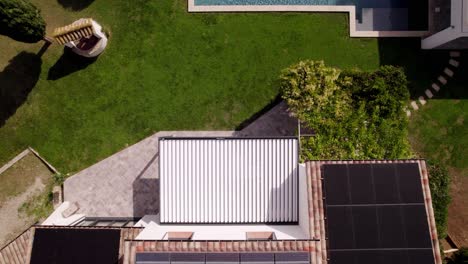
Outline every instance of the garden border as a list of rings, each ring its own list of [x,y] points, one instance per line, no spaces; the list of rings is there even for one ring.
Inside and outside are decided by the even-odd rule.
[[[49,170],[50,170],[54,173],[58,173],[58,170],[54,167],[48,162],[35,150],[31,147],[28,147],[16,156],[6,163],[0,169],[0,174],[1,174],[7,170],[23,158],[28,154],[31,153],[36,156],[39,160],[47,166]]]

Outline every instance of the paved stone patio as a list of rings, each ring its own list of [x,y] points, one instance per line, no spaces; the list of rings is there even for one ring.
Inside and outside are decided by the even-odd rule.
[[[78,213],[82,213],[89,217],[141,217],[147,214],[157,214],[159,210],[158,139],[163,136],[194,137],[232,137],[293,136],[297,134],[297,119],[291,117],[287,110],[286,104],[281,102],[241,131],[185,131],[159,132],[81,171],[67,179],[64,184],[64,201],[76,202],[79,207]]]
[[[82,213],[89,217],[140,217],[145,215],[158,213],[159,207],[158,146],[158,138],[162,136],[221,137],[233,136],[234,131],[192,131],[188,132],[179,131],[175,132],[159,132],[89,167],[67,179],[64,184],[64,200],[72,202],[76,202],[79,207],[78,213]]]

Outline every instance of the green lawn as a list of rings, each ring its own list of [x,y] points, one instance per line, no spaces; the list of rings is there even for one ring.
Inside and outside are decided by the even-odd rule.
[[[442,88],[439,94],[413,115],[410,121],[410,140],[414,151],[420,156],[434,161],[438,161],[448,168],[451,180],[451,196],[452,200],[449,207],[448,220],[448,231],[451,238],[460,246],[468,246],[468,232],[466,225],[468,218],[468,206],[466,202],[468,199],[468,162],[468,100],[467,77],[468,66],[467,53],[461,60],[461,67],[455,72],[455,79],[451,79],[446,87]]]
[[[40,59],[37,54],[43,43],[31,45],[16,42],[0,36],[0,122],[9,118],[0,129],[0,165],[30,145],[38,150],[46,159],[63,172],[73,172],[84,168],[157,131],[170,130],[233,129],[270,103],[279,94],[277,79],[281,69],[304,59],[323,59],[328,66],[372,70],[383,64],[403,65],[411,81],[410,86],[413,98],[421,93],[446,63],[448,53],[420,51],[420,39],[378,39],[349,38],[348,19],[346,14],[268,13],[188,14],[186,0],[136,1],[117,1],[31,0],[41,8],[48,25],[48,32],[81,17],[93,17],[111,33],[109,45],[104,54],[93,63],[77,61],[64,54],[62,47],[53,44]]]
[[[451,169],[452,173],[456,173],[460,175],[468,175],[468,107],[468,88],[467,90],[468,76],[465,74],[468,70],[468,66],[467,55],[461,59],[461,68],[456,71],[455,79],[450,80],[447,86],[442,88],[440,93],[425,106],[415,113],[410,123],[411,136],[411,140],[414,150],[424,157],[431,159],[440,161]]]
[[[30,144],[55,166],[65,172],[77,171],[157,131],[163,130],[232,129],[261,109],[278,95],[277,78],[281,69],[302,59],[323,59],[328,65],[348,68],[375,69],[380,65],[378,40],[372,39],[349,39],[347,15],[341,14],[191,14],[186,12],[186,0],[140,1],[96,1],[80,12],[65,10],[55,1],[33,0],[42,10],[49,25],[49,30],[80,17],[93,17],[111,32],[110,43],[104,54],[94,63],[73,62],[68,56],[61,57],[64,49],[53,44],[39,60],[27,51],[36,53],[42,45],[25,45],[0,37],[1,59],[6,69],[0,72],[0,87],[15,100],[21,101],[26,93],[28,98],[0,130],[0,165]],[[16,92],[16,88],[27,92]]]

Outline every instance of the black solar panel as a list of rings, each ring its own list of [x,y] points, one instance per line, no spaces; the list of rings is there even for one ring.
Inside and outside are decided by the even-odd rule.
[[[331,264],[385,264],[389,263],[396,264],[434,264],[434,258],[419,168],[417,163],[397,164],[333,164],[323,165],[324,193],[329,255]]]
[[[407,239],[408,247],[413,248],[424,248],[433,247],[430,239],[430,233],[428,227],[427,219],[427,215],[424,206],[416,206],[411,205],[403,207],[404,219],[406,230],[405,229]]]
[[[357,264],[354,260],[355,254],[354,256],[354,252],[348,251],[330,251],[329,254],[329,260],[330,258],[329,264]]]
[[[365,191],[371,189],[373,184],[372,180],[371,167],[364,165],[356,165],[349,168],[349,176],[351,199],[351,204],[367,204],[374,203],[375,201],[374,193]]]
[[[379,226],[379,233],[380,241],[379,248],[407,248],[405,237],[404,229],[404,225],[402,219],[401,210],[400,206],[381,206],[377,207]]]
[[[293,264],[291,263],[300,264],[309,264],[310,262],[309,252],[294,252],[292,253],[276,253],[275,256],[275,263],[278,264]]]
[[[240,259],[240,255],[237,253],[207,253],[206,256],[206,263],[215,264],[220,263],[218,264],[225,263],[239,263]]]
[[[170,253],[136,253],[136,264],[170,264]]]
[[[70,228],[35,228],[34,237],[30,263],[34,264],[51,263],[68,263],[72,264],[77,263],[118,263],[120,235],[120,230],[116,229],[76,229],[72,227]]]
[[[352,215],[351,208],[347,207],[327,207],[327,219],[328,229],[334,231],[328,233],[329,244],[331,248],[338,249],[354,248],[353,241]]]
[[[419,172],[419,168],[417,164],[400,164],[397,168],[398,174],[398,178],[400,191],[400,195],[402,203],[424,203],[424,199],[423,197],[421,181]],[[418,177],[413,176],[418,174]]]
[[[378,248],[379,243],[378,236],[378,230],[377,213],[375,207],[370,207],[366,206],[364,207],[353,207],[352,212],[354,232],[354,242],[355,240],[354,248]]]
[[[403,250],[385,250],[380,252],[380,256],[379,261],[380,264],[393,264],[397,263],[402,264],[408,264],[409,259],[408,252],[409,251]],[[426,262],[420,262],[422,263],[426,263]],[[428,262],[427,263],[431,263],[432,262]]]
[[[396,203],[400,202],[398,191],[396,172],[394,167],[390,167],[385,164],[376,164],[372,166],[373,170],[373,175],[374,185],[376,197],[376,203],[381,204]]]
[[[430,263],[434,263],[434,258],[432,249],[417,249],[415,250],[408,250],[409,262],[407,263],[411,264]]]
[[[147,253],[136,253],[136,264],[160,264],[179,263],[177,264],[185,263],[189,264],[198,263],[217,264],[228,263],[269,264],[267,263],[278,264],[306,264],[310,263],[310,257],[308,252],[293,252],[271,253]]]
[[[172,253],[171,256],[171,263],[180,263],[178,264],[188,263],[192,264],[197,263],[205,263],[205,254],[203,253]]]
[[[325,187],[326,193],[333,193],[333,195],[328,196],[327,203],[331,205],[336,204],[340,205],[345,204],[349,204],[350,202],[349,191],[349,187],[347,173],[347,169],[346,165],[337,165],[333,166],[327,166],[323,168],[327,176],[327,180],[325,182]]]
[[[241,263],[270,263],[274,264],[274,253],[241,253],[240,255]]]

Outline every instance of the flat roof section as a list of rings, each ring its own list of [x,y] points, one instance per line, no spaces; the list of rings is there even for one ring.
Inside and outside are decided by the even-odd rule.
[[[164,138],[159,141],[160,151],[160,184],[161,200],[160,223],[298,223],[298,142],[296,138],[270,138],[266,139],[248,138],[223,138],[219,139],[187,138]]]
[[[418,163],[397,163],[393,164],[323,164],[322,174],[323,178],[327,233],[329,238],[328,247],[330,264],[355,263],[375,263],[379,264],[396,263],[406,264],[435,263],[434,253],[422,185],[422,179]]]

